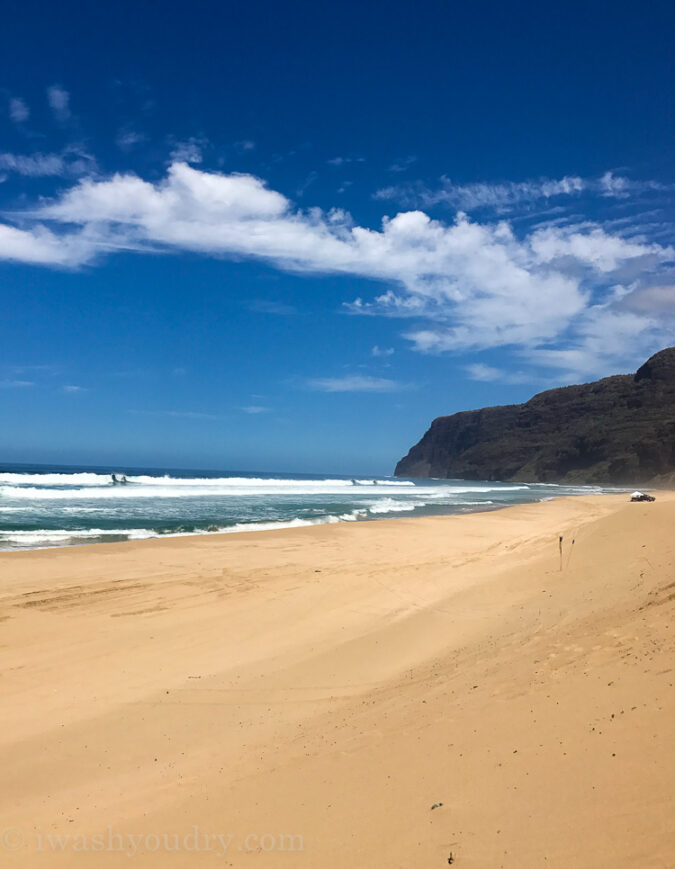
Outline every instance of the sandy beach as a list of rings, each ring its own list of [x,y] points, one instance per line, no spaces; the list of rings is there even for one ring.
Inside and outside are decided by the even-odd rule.
[[[0,554],[2,688],[0,849],[2,866],[97,867],[380,867],[484,869],[540,867],[672,867],[675,863],[675,792],[672,609],[675,592],[675,493],[660,492],[655,503],[629,503],[626,495],[569,498],[472,515],[344,524],[239,535],[215,535]]]

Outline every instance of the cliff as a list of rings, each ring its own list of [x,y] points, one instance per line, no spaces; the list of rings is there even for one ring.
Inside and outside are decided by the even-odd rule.
[[[675,473],[675,346],[653,355],[634,375],[617,375],[590,383],[554,389],[538,394],[524,404],[492,407],[436,418],[423,437],[396,466],[395,476],[455,478],[459,479],[633,485],[650,482],[665,484]]]

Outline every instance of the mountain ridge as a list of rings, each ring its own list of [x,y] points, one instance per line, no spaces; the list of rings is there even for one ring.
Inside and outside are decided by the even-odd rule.
[[[503,405],[459,412],[436,418],[422,438],[396,466],[395,476],[457,478],[461,479],[618,485],[668,484],[675,473],[675,347],[669,347],[653,355],[633,374],[613,375],[594,382],[551,389],[537,394],[522,404]]]

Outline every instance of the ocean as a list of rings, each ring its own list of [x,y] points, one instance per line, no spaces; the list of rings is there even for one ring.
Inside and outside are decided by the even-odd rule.
[[[382,477],[257,473],[166,469],[20,465],[0,465],[0,551],[143,539],[162,536],[253,531],[278,528],[412,516],[483,511],[560,496],[616,491],[593,487],[430,479],[419,480]]]

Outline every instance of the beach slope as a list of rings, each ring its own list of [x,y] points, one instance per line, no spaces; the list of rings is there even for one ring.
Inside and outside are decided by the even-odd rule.
[[[3,866],[106,867],[429,867],[456,865],[458,869],[660,867],[675,866],[672,618],[675,599],[675,493],[661,493],[655,503],[629,503],[626,495],[569,498],[475,515],[355,523],[236,535],[216,535],[0,554],[0,615],[2,678],[0,861]]]

